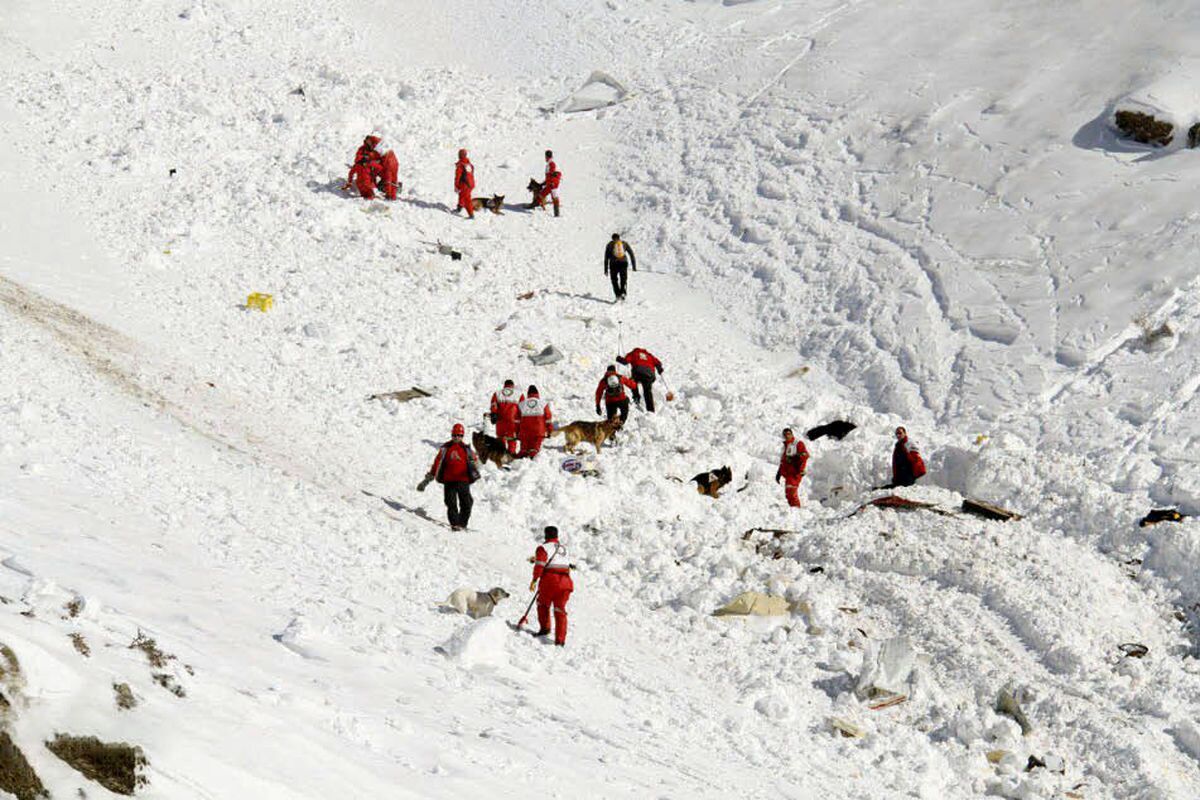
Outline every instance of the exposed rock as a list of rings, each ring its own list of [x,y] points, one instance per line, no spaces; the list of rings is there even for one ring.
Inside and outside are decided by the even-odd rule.
[[[78,737],[58,733],[53,740],[46,742],[46,747],[60,759],[89,779],[95,781],[116,794],[131,795],[147,782],[141,771],[148,764],[141,748],[124,743],[105,743],[94,737]]]
[[[1118,110],[1113,117],[1117,127],[1125,136],[1143,144],[1151,144],[1157,146],[1165,146],[1170,144],[1172,140],[1174,127],[1171,123],[1162,121],[1146,113],[1128,110]]]
[[[0,731],[0,790],[10,794],[21,800],[33,800],[50,796],[23,754],[6,731]]]

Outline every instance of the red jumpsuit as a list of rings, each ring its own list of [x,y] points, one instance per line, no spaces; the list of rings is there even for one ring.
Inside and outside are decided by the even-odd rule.
[[[540,206],[544,208],[545,204],[547,198],[552,197],[556,206],[558,203],[558,190],[561,180],[561,174],[557,169],[555,162],[552,159],[547,161],[546,171],[541,191],[538,196],[537,201]]]
[[[794,507],[802,506],[798,494],[798,488],[806,471],[806,467],[809,455],[804,443],[798,438],[784,444],[777,476],[783,476],[785,484],[785,495],[788,505]]]
[[[518,395],[516,389],[511,387],[505,387],[494,393],[491,399],[490,412],[493,416],[497,437],[504,441],[509,452],[516,455],[517,449],[517,439],[520,416],[520,408],[519,404],[525,400],[524,394]]]
[[[551,421],[552,417],[550,407],[537,396],[533,395],[521,401],[519,407],[518,437],[520,441],[520,456],[533,458],[537,455],[544,439],[553,427]]]
[[[383,151],[379,149],[382,141],[380,137],[368,136],[357,151],[346,182],[354,185],[364,199],[374,199],[376,185],[379,184],[388,200],[396,200],[398,185],[398,160],[392,150]]]
[[[469,217],[473,218],[474,214],[472,192],[475,186],[474,169],[469,159],[463,155],[456,164],[454,184],[458,197],[458,206],[466,210]]]
[[[567,559],[567,549],[555,539],[547,541],[536,549],[533,573],[533,580],[538,581],[537,610],[540,633],[548,633],[551,629],[551,611],[553,607],[554,629],[554,639],[557,644],[565,644],[567,632],[567,615],[566,606],[573,589],[573,584]]]

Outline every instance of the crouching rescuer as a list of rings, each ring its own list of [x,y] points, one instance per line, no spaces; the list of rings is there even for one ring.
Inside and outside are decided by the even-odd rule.
[[[530,591],[537,590],[537,612],[539,628],[535,636],[548,636],[551,632],[551,614],[553,610],[553,623],[554,641],[557,646],[564,646],[567,633],[567,615],[566,606],[573,589],[570,565],[567,561],[567,549],[559,540],[558,529],[554,526],[547,526],[544,530],[544,543],[537,547],[533,561],[534,565]]]

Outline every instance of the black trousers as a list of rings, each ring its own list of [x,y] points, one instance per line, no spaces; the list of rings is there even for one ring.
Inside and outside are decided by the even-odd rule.
[[[623,424],[627,421],[629,412],[629,400],[626,399],[614,402],[605,401],[606,419],[610,421],[619,415]]]
[[[469,482],[461,481],[443,483],[444,499],[447,510],[448,523],[453,527],[457,526],[466,527],[469,521],[473,504],[473,499],[471,495]]]
[[[640,368],[634,368],[632,372],[632,377],[639,385],[644,404],[645,410],[649,412],[655,412],[654,396],[652,388],[655,378],[653,370],[643,370]]]
[[[609,274],[613,289],[616,299],[623,299],[626,294],[628,271],[628,261],[612,261],[609,266]]]

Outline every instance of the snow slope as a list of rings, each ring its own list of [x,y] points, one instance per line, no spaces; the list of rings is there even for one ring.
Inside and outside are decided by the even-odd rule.
[[[1154,502],[1197,510],[1195,300],[1187,151],[1164,157],[1120,143],[1102,127],[1111,102],[1187,56],[1196,13],[1187,5],[808,2],[481,2],[96,4],[16,1],[0,10],[0,328],[5,379],[0,385],[0,635],[28,673],[11,730],[56,796],[84,784],[38,744],[59,729],[137,742],[148,752],[149,797],[530,797],[1054,797],[1189,798],[1200,791],[1200,686],[1189,606],[1199,599],[1200,525],[1140,532],[1132,523]],[[658,352],[678,399],[655,416],[638,415],[591,480],[561,472],[559,444],[504,474],[487,467],[469,533],[451,538],[436,493],[412,490],[453,420],[475,425],[499,381],[537,382],[560,420],[593,418],[590,393],[620,343]],[[536,534],[549,521],[564,529],[579,569],[566,651],[435,609],[455,587],[510,589],[500,616],[518,617]],[[966,492],[1025,512],[1019,523],[855,509],[885,472],[892,426],[906,422],[932,459],[931,484],[911,494],[952,510]],[[872,712],[850,692],[872,646],[899,634],[929,658],[910,702]],[[841,417],[863,426],[842,443],[815,441],[804,510],[787,511],[773,482],[778,429]],[[405,201],[365,203],[337,191],[354,144],[374,129],[399,153]],[[467,222],[449,214],[451,165],[458,146],[470,147],[481,194],[506,193],[507,213]],[[627,306],[612,307],[598,258],[611,231],[622,231],[640,255]],[[711,611],[745,589],[771,590],[808,605],[783,620],[714,620]],[[517,208],[547,146],[565,171],[563,219]],[[593,113],[551,113],[597,69],[632,88],[628,101]],[[711,502],[676,480],[725,463],[746,488]],[[1029,737],[991,707],[1008,681],[1028,688]],[[178,658],[158,669],[128,645],[141,630]],[[417,384],[435,396],[406,404],[364,398]],[[552,367],[531,367],[525,354],[552,342],[568,356]],[[1023,772],[1028,755],[1063,757],[1066,773]],[[113,707],[111,683],[128,682],[141,703],[129,712]],[[253,290],[276,295],[267,315],[239,307]],[[862,725],[866,739],[836,738],[831,715]],[[755,526],[795,531],[756,549]],[[1121,658],[1120,643],[1147,644],[1146,659]],[[435,253],[440,240],[467,253],[458,263]],[[1173,331],[1150,342],[1134,318]]]

